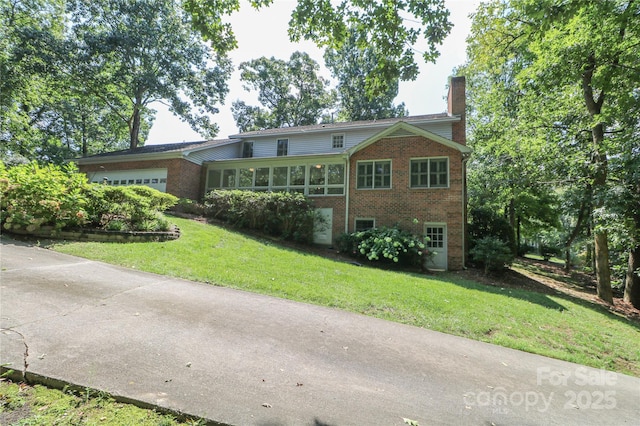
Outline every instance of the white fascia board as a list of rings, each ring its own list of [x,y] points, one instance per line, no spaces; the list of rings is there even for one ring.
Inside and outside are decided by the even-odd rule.
[[[115,163],[126,162],[143,161],[169,159],[179,159],[184,157],[182,152],[162,152],[160,153],[130,154],[117,155],[91,158],[82,158],[71,160],[73,162],[80,165],[86,165],[108,163]]]
[[[379,140],[389,136],[399,130],[405,130],[418,136],[424,137],[459,151],[463,154],[470,154],[473,150],[467,146],[458,143],[429,131],[420,128],[408,123],[401,121],[376,134],[357,145],[349,149],[347,152],[351,155],[360,150],[363,149]]]

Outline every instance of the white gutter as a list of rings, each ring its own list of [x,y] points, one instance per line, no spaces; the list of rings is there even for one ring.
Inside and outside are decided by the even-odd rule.
[[[461,220],[462,228],[462,269],[466,269],[466,244],[468,236],[467,229],[467,219],[466,215],[467,203],[467,166],[466,164],[470,157],[470,153],[463,154],[462,158],[463,185],[462,186],[462,222]]]
[[[349,217],[350,195],[350,153],[346,151],[346,165],[345,188],[345,195],[346,193],[345,202],[345,228],[344,232],[348,234],[349,226]]]

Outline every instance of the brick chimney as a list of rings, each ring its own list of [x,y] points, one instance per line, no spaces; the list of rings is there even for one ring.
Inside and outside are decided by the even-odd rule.
[[[450,77],[448,97],[448,114],[454,116],[460,116],[461,121],[452,124],[452,140],[461,144],[466,145],[466,97],[465,90],[466,80],[464,76],[456,76],[454,77]]]

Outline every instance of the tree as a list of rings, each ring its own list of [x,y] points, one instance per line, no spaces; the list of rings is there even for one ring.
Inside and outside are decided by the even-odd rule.
[[[324,56],[326,66],[331,70],[333,77],[338,80],[338,90],[339,104],[338,121],[353,121],[400,117],[408,115],[404,103],[393,105],[393,100],[397,97],[399,78],[387,82],[387,90],[375,96],[368,93],[366,89],[366,77],[374,72],[380,61],[378,56],[374,50],[368,47],[361,49],[356,43],[356,35],[352,30],[349,36],[339,49],[327,49]]]
[[[258,90],[258,100],[264,108],[249,106],[241,101],[235,101],[232,106],[233,116],[240,131],[246,131],[270,128],[289,127],[314,124],[318,123],[324,112],[333,106],[335,97],[334,92],[327,89],[330,82],[318,75],[319,65],[308,54],[300,52],[294,52],[288,61],[272,58],[263,57],[240,64],[241,76],[245,90]]]
[[[453,26],[448,19],[449,13],[444,4],[444,0],[409,0],[373,2],[369,0],[343,0],[339,2],[328,0],[299,0],[289,23],[289,36],[292,41],[311,40],[321,48],[339,49],[345,41],[351,28],[356,45],[361,49],[367,47],[378,57],[378,64],[366,77],[366,90],[373,97],[387,92],[394,81],[416,79],[418,68],[414,58],[416,50],[422,52],[423,60],[433,63],[439,54],[437,49]],[[214,2],[207,0],[185,0],[184,7],[192,16],[193,24],[207,39],[213,41],[215,49],[230,50],[237,45],[230,26],[222,21],[223,16],[239,9],[239,0],[222,0]],[[251,0],[250,4],[257,9],[271,4],[274,0]]]
[[[49,65],[52,50],[41,44],[42,39],[52,40],[61,38],[64,30],[64,6],[62,1],[26,0],[0,0],[0,158],[8,163],[25,162],[30,158],[39,155],[48,158],[55,157],[56,145],[50,149],[50,140],[41,133],[42,124],[47,122],[48,107],[49,101],[57,97],[57,83],[60,77]]]
[[[588,145],[575,144],[575,149],[586,148],[589,161],[585,174],[579,178],[592,188],[593,200],[594,240],[599,298],[612,303],[605,204],[609,181],[609,156],[621,153],[624,147],[616,133],[621,122],[615,117],[623,117],[629,112],[619,106],[630,104],[640,84],[639,56],[637,47],[640,43],[640,4],[633,1],[614,0],[593,2],[570,1],[495,0],[481,6],[474,17],[470,48],[470,62],[483,72],[497,76],[511,75],[519,99],[515,127],[520,132],[530,131],[542,136],[549,145],[562,139],[567,144],[582,140],[581,135],[588,135]],[[575,151],[569,155],[579,157],[579,152]]]
[[[72,10],[74,39],[71,48],[75,53],[72,74],[80,78],[79,84],[86,88],[91,95],[97,97],[126,123],[130,138],[130,148],[137,147],[144,117],[152,114],[148,106],[155,101],[168,102],[171,111],[190,124],[192,128],[207,137],[213,137],[217,132],[217,126],[211,123],[207,115],[217,113],[216,104],[223,100],[228,90],[226,82],[232,69],[229,59],[222,53],[212,51],[193,30],[188,18],[173,0],[149,0],[133,2],[122,0],[101,0],[90,2],[76,2]],[[127,105],[125,109],[119,108],[124,101]]]

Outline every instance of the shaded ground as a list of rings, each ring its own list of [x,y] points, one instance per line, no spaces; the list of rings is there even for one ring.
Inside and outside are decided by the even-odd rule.
[[[512,267],[501,276],[485,276],[481,270],[470,268],[466,271],[454,272],[458,275],[485,284],[495,286],[528,290],[552,295],[560,293],[604,306],[612,312],[634,321],[640,322],[640,310],[635,308],[631,304],[624,301],[621,294],[614,296],[614,305],[609,305],[596,296],[596,281],[593,276],[573,270],[568,272],[564,270],[563,265],[546,261],[523,258],[518,258]]]

